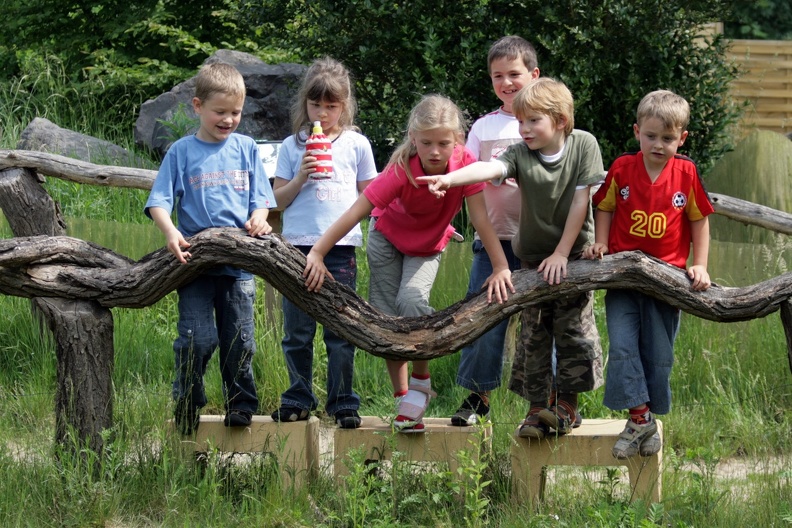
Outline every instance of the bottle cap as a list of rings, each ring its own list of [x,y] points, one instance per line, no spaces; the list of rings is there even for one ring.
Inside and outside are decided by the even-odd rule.
[[[324,131],[322,131],[321,122],[316,120],[313,124],[313,128],[312,132],[315,134],[320,134]]]

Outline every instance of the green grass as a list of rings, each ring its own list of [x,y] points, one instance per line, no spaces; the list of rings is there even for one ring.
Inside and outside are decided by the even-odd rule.
[[[293,489],[283,484],[270,456],[229,459],[214,452],[205,463],[195,461],[169,436],[165,421],[171,416],[172,345],[177,314],[174,292],[153,306],[139,310],[115,309],[114,429],[107,434],[107,452],[96,470],[85,465],[91,456],[54,443],[55,343],[31,316],[29,300],[0,296],[0,525],[5,526],[352,526],[503,526],[507,527],[612,526],[792,526],[792,387],[784,333],[777,314],[746,323],[718,324],[683,315],[672,380],[674,410],[664,418],[666,438],[662,504],[628,503],[626,476],[617,469],[560,468],[548,485],[545,501],[535,510],[511,499],[509,441],[528,404],[502,387],[492,398],[494,428],[492,456],[481,465],[461,454],[462,488],[445,467],[422,468],[398,457],[375,477],[365,470],[359,452],[348,455],[350,474],[339,487],[325,472],[305,489]],[[47,189],[60,203],[75,234],[136,258],[161,246],[163,239],[142,213],[146,192],[87,187],[48,178]],[[97,137],[120,136],[93,113],[91,103],[72,93],[73,105],[64,110],[61,96],[47,96],[46,81],[54,85],[48,90],[69,96],[69,87],[58,86],[56,71],[51,78],[12,83],[0,93],[1,147],[12,149],[28,120],[38,114]],[[253,363],[263,413],[272,412],[288,382],[280,345],[281,327],[279,295],[260,282],[256,311],[256,355]],[[752,245],[714,247],[710,273],[720,282],[762,280],[724,265],[733,261],[770,276],[785,268],[789,245],[776,237],[754,251]],[[360,350],[356,363],[356,390],[362,397],[362,413],[388,417],[393,407],[384,361]],[[450,246],[431,300],[439,309],[464,296],[470,259],[468,244]],[[433,385],[440,395],[431,403],[430,416],[451,416],[466,392],[455,385],[457,354],[432,361]],[[205,412],[222,413],[219,369],[214,361],[206,377],[209,403]],[[602,388],[582,396],[581,410],[586,418],[618,416],[602,406]],[[320,402],[325,399],[326,360],[323,343],[317,337],[314,383]],[[745,477],[721,474],[733,461],[757,466],[758,471]],[[369,272],[362,251],[359,256],[359,293],[366,297]],[[602,292],[598,292],[596,309],[603,345],[607,348]],[[12,236],[0,221],[1,236]]]

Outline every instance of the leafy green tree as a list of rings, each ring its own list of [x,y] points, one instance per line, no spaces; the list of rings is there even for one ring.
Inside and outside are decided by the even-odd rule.
[[[355,74],[360,109],[358,122],[374,144],[380,164],[386,159],[393,141],[400,141],[407,112],[422,93],[437,92],[450,96],[474,119],[499,104],[492,93],[486,69],[486,53],[491,42],[505,34],[521,34],[537,47],[541,72],[566,82],[576,99],[576,125],[597,135],[607,165],[630,145],[635,109],[642,95],[659,87],[674,90],[689,99],[693,112],[687,151],[705,170],[728,148],[728,130],[739,114],[728,98],[728,84],[738,73],[724,58],[724,39],[720,36],[711,37],[705,46],[699,34],[702,25],[716,19],[727,9],[727,3],[719,0],[665,1],[608,0],[547,2],[540,0],[480,0],[395,2],[383,0],[350,1],[342,0],[242,0],[242,12],[281,39],[281,47],[290,47],[306,62],[327,53],[345,62]]]
[[[737,39],[753,39],[786,40],[792,39],[792,4],[787,0],[759,0],[754,2],[734,1],[731,14],[724,20],[724,32],[727,37]]]

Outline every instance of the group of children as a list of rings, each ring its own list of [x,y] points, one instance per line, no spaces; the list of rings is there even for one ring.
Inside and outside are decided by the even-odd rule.
[[[651,92],[639,104],[634,132],[641,151],[620,155],[605,174],[598,143],[592,134],[574,128],[574,101],[565,84],[540,75],[534,48],[521,37],[507,36],[494,43],[488,55],[489,75],[502,107],[475,122],[465,143],[465,121],[455,103],[440,95],[425,95],[411,111],[404,138],[378,175],[370,144],[354,125],[355,102],[348,70],[334,58],[317,59],[307,71],[292,109],[292,134],[282,143],[271,189],[253,140],[236,133],[246,92],[239,72],[224,64],[206,65],[198,74],[193,108],[201,120],[198,133],[175,142],[166,155],[145,209],[165,235],[168,249],[184,264],[190,260],[188,237],[207,227],[242,227],[252,236],[269,234],[268,209],[283,210],[283,237],[306,255],[305,284],[314,293],[330,278],[356,289],[355,249],[364,243],[359,221],[370,217],[366,253],[370,270],[369,303],[380,311],[407,318],[432,313],[429,297],[443,251],[455,233],[450,221],[466,204],[475,233],[468,295],[486,290],[488,301],[501,303],[514,291],[510,272],[519,269],[536,270],[551,286],[565,280],[569,260],[602,258],[606,254],[637,249],[684,270],[692,244],[694,261],[687,270],[693,291],[708,289],[707,259],[709,238],[707,215],[714,211],[692,160],[676,153],[686,138],[690,109],[685,99],[665,90]],[[174,343],[177,375],[173,385],[176,425],[186,435],[197,428],[199,410],[206,402],[202,380],[210,357],[218,344],[228,427],[248,425],[259,404],[252,376],[254,282],[248,272],[223,266],[179,288],[178,337]],[[603,384],[602,350],[594,319],[592,291],[531,305],[522,311],[520,343],[513,362],[510,389],[531,402],[517,435],[530,438],[566,433],[581,423],[577,396]],[[670,366],[681,312],[664,302],[631,290],[609,290],[605,297],[609,348],[604,404],[614,410],[629,409],[630,417],[612,452],[616,458],[655,454],[661,447],[654,415],[670,412]],[[319,403],[312,389],[314,319],[284,297],[284,336],[282,342],[290,383],[272,417],[276,421],[306,420]],[[501,384],[506,320],[462,350],[457,381],[470,392],[450,421],[460,427],[489,419],[489,393]],[[406,434],[424,431],[423,416],[433,395],[428,361],[386,361],[395,397],[394,428]],[[360,427],[359,397],[353,389],[354,346],[324,328],[328,366],[326,411],[342,429]],[[306,147],[311,123],[319,121],[332,146],[333,178],[312,178],[319,161]],[[178,227],[170,219],[175,207]]]

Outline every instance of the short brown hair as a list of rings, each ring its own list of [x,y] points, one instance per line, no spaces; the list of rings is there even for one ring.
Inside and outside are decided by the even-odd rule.
[[[511,60],[517,59],[521,59],[528,71],[532,71],[538,67],[538,63],[536,51],[532,44],[520,36],[514,35],[508,35],[499,39],[490,47],[487,59],[488,69],[491,74],[491,65],[496,60],[504,58]]]
[[[202,67],[196,77],[195,88],[195,97],[202,101],[204,101],[217,94],[233,96],[245,97],[246,91],[243,77],[235,67],[229,64],[220,62],[207,64]]]

